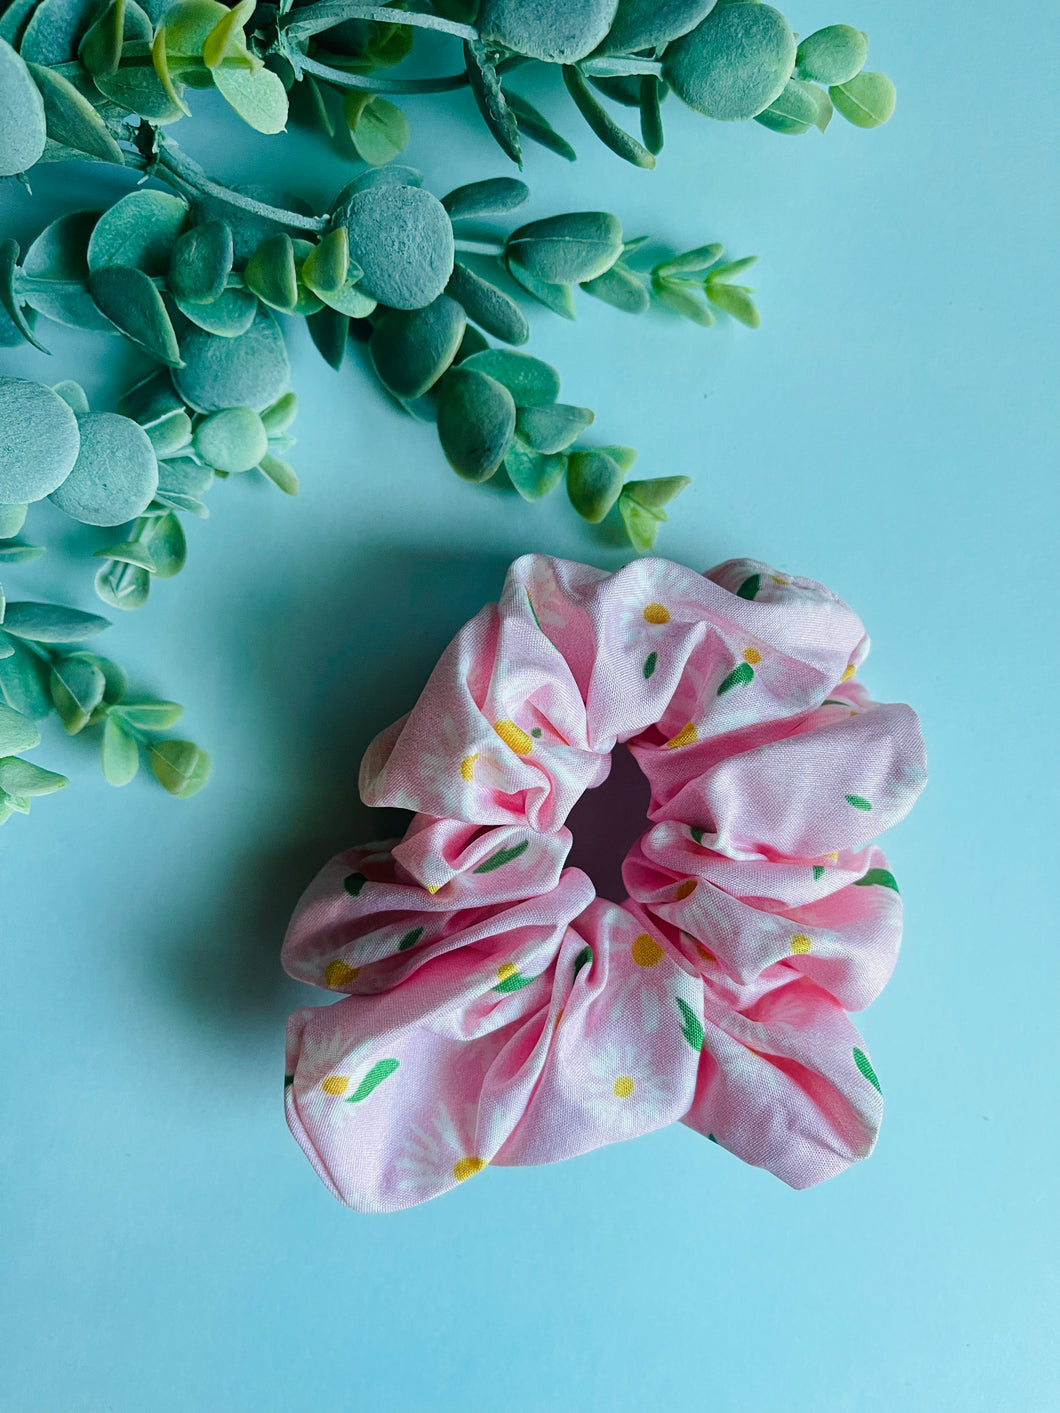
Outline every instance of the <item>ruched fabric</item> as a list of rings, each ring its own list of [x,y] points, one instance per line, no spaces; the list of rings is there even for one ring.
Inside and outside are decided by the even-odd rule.
[[[855,678],[869,644],[855,613],[822,586],[743,559],[702,574],[659,559],[643,559],[616,573],[533,554],[511,565],[500,602],[483,609],[452,640],[411,712],[375,739],[361,766],[364,802],[414,811],[404,839],[350,850],[328,863],[299,903],[283,948],[289,974],[344,996],[330,1005],[300,1010],[289,1021],[286,1105],[289,1126],[331,1193],[359,1211],[388,1211],[424,1202],[493,1165],[550,1163],[681,1120],[740,1157],[802,1189],[869,1154],[881,1120],[881,1090],[865,1046],[846,1013],[866,1006],[884,986],[897,959],[902,901],[875,837],[906,814],[925,782],[923,743],[911,708],[873,703]],[[563,866],[573,838],[564,823],[581,794],[606,780],[614,748],[627,745],[652,786],[648,827],[623,864],[626,902],[601,900],[584,872]]]

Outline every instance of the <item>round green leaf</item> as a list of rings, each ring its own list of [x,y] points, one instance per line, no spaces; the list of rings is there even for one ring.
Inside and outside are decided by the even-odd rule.
[[[44,102],[25,62],[5,40],[0,39],[0,176],[14,175],[30,169],[40,158],[44,150],[47,132]]]
[[[104,726],[101,754],[101,764],[104,776],[111,785],[118,787],[128,784],[136,775],[139,767],[139,751],[136,741],[124,729],[119,718],[112,713],[108,713]]]
[[[409,311],[391,310],[384,314],[373,332],[370,349],[377,373],[384,385],[398,398],[409,400],[422,396],[442,375],[452,362],[461,343],[466,325],[464,311],[456,301],[444,294],[422,309]]]
[[[52,69],[34,64],[29,66],[44,103],[48,138],[76,152],[105,161],[121,163],[123,159],[121,151],[96,109],[65,76]]]
[[[50,794],[70,783],[66,777],[15,757],[0,758],[0,789],[10,796],[26,798]]]
[[[172,68],[179,71],[179,62],[182,58],[202,61],[203,46],[218,23],[228,18],[231,12],[217,0],[180,0],[176,3],[166,6],[163,1],[160,18],[164,20],[166,35],[165,44]]]
[[[212,220],[193,226],[178,237],[173,246],[166,286],[176,298],[198,303],[215,301],[222,293],[233,264],[233,241],[231,227],[224,220]]]
[[[716,0],[619,0],[616,15],[605,40],[600,47],[604,54],[633,54],[639,51],[665,45],[694,28],[714,7]]]
[[[552,405],[520,408],[517,415],[516,429],[519,436],[532,450],[543,453],[557,453],[569,447],[594,420],[594,413],[588,408],[557,403]]]
[[[623,471],[616,461],[605,452],[598,450],[573,452],[568,459],[567,481],[569,498],[577,513],[592,524],[601,522],[618,499],[622,489]]]
[[[124,700],[114,708],[114,713],[130,726],[153,731],[165,730],[176,724],[183,714],[183,708],[176,702],[149,699],[141,701],[130,701]]]
[[[150,589],[151,574],[144,568],[119,561],[109,561],[102,566],[95,577],[95,588],[98,595],[108,605],[126,611],[137,609],[147,601]]]
[[[275,134],[283,131],[287,122],[288,110],[287,94],[282,81],[277,74],[266,68],[248,69],[238,60],[227,59],[212,70],[215,85],[229,104],[249,126],[262,133]]]
[[[447,289],[448,294],[462,306],[467,316],[487,332],[507,343],[516,345],[525,343],[529,337],[529,325],[519,306],[506,294],[490,282],[483,279],[463,264],[456,262]]]
[[[643,313],[650,307],[650,295],[644,281],[620,260],[602,275],[583,283],[581,287],[588,293],[625,312],[634,313]]]
[[[86,393],[80,384],[72,380],[63,380],[53,386],[53,390],[68,404],[76,416],[80,417],[88,414],[90,409]]]
[[[529,451],[516,438],[505,454],[504,466],[510,481],[523,499],[532,502],[541,499],[555,489],[563,477],[567,464],[566,456],[559,454],[541,454]]]
[[[10,756],[35,747],[40,741],[40,734],[33,722],[21,713],[6,705],[0,705],[0,756]]]
[[[449,371],[442,383],[437,422],[439,439],[445,454],[454,470],[465,479],[480,482],[492,476],[500,465],[511,442],[515,426],[516,408],[510,392],[499,382],[486,374],[468,369],[466,364]]]
[[[147,433],[130,419],[115,413],[91,413],[79,421],[81,442],[79,454],[70,475],[49,497],[65,513],[85,524],[104,526],[121,524],[140,516],[154,497],[158,482],[158,468],[155,453]]]
[[[554,63],[571,64],[589,54],[604,39],[615,16],[618,0],[483,0],[478,17],[478,30],[483,40],[536,59]]]
[[[28,507],[24,504],[12,504],[0,505],[0,540],[12,538],[18,534],[24,524]]]
[[[340,216],[349,229],[349,255],[364,271],[359,287],[366,295],[391,308],[410,309],[425,307],[442,293],[453,271],[454,245],[451,221],[440,201],[421,188],[402,185],[379,185],[354,193]]]
[[[479,181],[458,187],[442,199],[442,203],[452,220],[475,218],[505,214],[522,206],[528,201],[530,194],[529,186],[516,179],[504,177]]]
[[[90,271],[112,266],[135,268],[150,276],[164,275],[167,271],[175,242],[187,223],[189,210],[187,203],[180,198],[163,192],[140,189],[128,194],[100,216],[91,233],[87,251],[87,261]]]
[[[312,247],[302,263],[300,278],[315,293],[322,297],[337,294],[351,278],[360,279],[360,270],[350,270],[348,231],[343,224],[331,231]]]
[[[186,561],[187,549],[185,533],[177,515],[171,511],[153,520],[148,541],[151,557],[154,563],[154,574],[159,580],[175,576],[183,568]]]
[[[180,352],[185,366],[173,370],[173,381],[178,392],[190,406],[201,412],[213,412],[236,406],[249,407],[259,412],[279,398],[288,388],[289,364],[282,334],[271,313],[262,309],[246,332],[233,338],[213,336],[198,328],[187,329],[181,341]]]
[[[370,164],[381,166],[389,162],[408,146],[409,126],[404,113],[394,104],[378,96],[362,91],[348,90],[344,103],[344,111],[354,146],[362,159]]]
[[[292,239],[287,233],[281,232],[267,238],[252,255],[243,272],[243,279],[248,290],[269,306],[285,312],[293,311],[298,299],[297,276]]]
[[[862,128],[873,128],[886,122],[894,111],[896,96],[894,85],[888,77],[881,73],[862,71],[844,84],[830,87],[829,93],[836,109],[851,123]]]
[[[77,458],[80,441],[77,419],[68,404],[51,389],[24,379],[0,378],[0,500],[5,504],[19,504],[37,501],[51,494],[68,476]]]
[[[706,116],[725,121],[739,121],[754,117],[778,97],[792,72],[796,49],[795,39],[784,17],[768,4],[732,3],[713,10],[697,27],[671,44],[663,57],[664,76],[684,103]]]
[[[560,386],[559,374],[550,364],[529,355],[502,349],[487,349],[473,354],[461,363],[460,367],[488,375],[508,389],[517,407],[531,407],[553,403],[559,394]]]
[[[88,281],[90,294],[101,311],[124,334],[161,362],[174,366],[179,363],[180,358],[176,335],[162,296],[149,276],[141,270],[112,265],[90,271]]]
[[[97,6],[97,0],[43,0],[30,19],[22,38],[20,49],[26,59],[40,64],[53,65],[69,62],[77,58],[78,41],[89,26]]]
[[[48,688],[48,669],[40,657],[15,638],[4,638],[9,653],[0,659],[0,690],[9,707],[34,720],[40,719],[50,714],[53,708]]]
[[[102,700],[105,688],[104,674],[93,661],[74,656],[53,662],[50,674],[50,693],[58,714],[68,734],[77,734],[87,725],[92,713]]]
[[[240,473],[251,469],[259,463],[268,450],[268,434],[258,413],[247,407],[233,407],[207,417],[197,427],[194,434],[195,449],[204,462],[217,470],[232,473]]]
[[[788,135],[801,135],[817,123],[820,110],[819,99],[820,90],[797,78],[788,79],[783,91],[769,106],[756,116],[755,121],[775,131]]]
[[[29,18],[39,0],[12,0],[0,16],[0,37],[17,49]]]
[[[88,276],[87,250],[92,232],[99,219],[99,212],[78,211],[66,214],[48,225],[27,250],[22,266],[24,275],[33,278],[24,281],[24,297],[30,306],[56,322],[90,331],[116,333],[115,325],[99,311],[86,288]]]
[[[150,744],[149,757],[152,770],[158,780],[169,793],[179,798],[189,798],[206,784],[209,776],[211,763],[209,755],[191,742],[178,740],[164,740]]]
[[[828,85],[845,84],[862,70],[867,58],[868,40],[864,33],[844,24],[836,24],[818,30],[800,41],[796,55],[797,74],[800,78]]]
[[[623,252],[621,224],[611,213],[589,211],[553,216],[521,226],[509,237],[506,247],[507,258],[548,284],[578,283],[597,277],[611,267]]]
[[[152,21],[144,10],[133,0],[108,0],[101,7],[97,7],[97,17],[83,35],[78,46],[77,56],[83,68],[94,77],[111,78],[117,71],[125,42],[140,42],[150,46],[153,33]]]
[[[181,313],[200,329],[220,337],[233,338],[246,332],[254,321],[259,307],[257,298],[246,290],[232,287],[226,290],[210,303],[197,303],[179,298],[174,301]]]
[[[100,616],[59,605],[28,602],[9,603],[4,619],[3,632],[28,640],[43,643],[73,643],[94,636],[109,626],[109,620]]]

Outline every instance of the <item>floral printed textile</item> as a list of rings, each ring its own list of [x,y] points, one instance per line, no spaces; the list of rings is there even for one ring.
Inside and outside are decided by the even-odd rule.
[[[846,1015],[876,997],[894,968],[902,923],[897,885],[873,839],[907,813],[926,780],[922,740],[911,708],[874,703],[854,678],[869,646],[858,617],[827,589],[752,561],[729,561],[704,576],[661,559],[643,559],[614,574],[535,554],[513,563],[499,604],[484,608],[451,642],[413,710],[374,741],[361,766],[363,800],[416,812],[404,839],[348,851],[328,864],[301,900],[284,942],[283,963],[292,976],[345,995],[332,1005],[298,1011],[288,1025],[287,1121],[321,1178],[338,1199],[362,1211],[394,1210],[424,1201],[494,1165],[548,1163],[681,1121],[799,1189],[831,1176],[872,1151],[882,1112],[880,1086],[862,1040]],[[563,866],[573,838],[564,821],[582,793],[607,778],[612,749],[627,744],[652,785],[648,827],[622,867],[628,898],[621,905],[599,898],[585,873]]]

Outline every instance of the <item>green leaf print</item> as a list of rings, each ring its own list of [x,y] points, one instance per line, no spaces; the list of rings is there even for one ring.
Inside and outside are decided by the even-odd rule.
[[[761,580],[761,574],[754,574],[746,579],[736,591],[736,596],[749,600],[754,600],[760,588]]]
[[[535,623],[539,630],[543,631],[541,624],[528,589],[526,590],[527,596],[530,609]]]
[[[489,857],[473,870],[476,875],[491,872],[509,863],[524,853],[529,846],[529,840],[527,839],[516,845],[501,849]]]
[[[643,666],[643,675],[645,679],[650,679],[656,669],[658,660],[658,656],[657,652],[653,651],[648,656]]]
[[[346,876],[343,885],[345,891],[352,897],[357,897],[360,893],[367,880],[363,874],[355,872]]]
[[[846,795],[845,799],[851,806],[859,810],[866,811],[872,811],[872,803],[863,797],[855,795]]]
[[[717,690],[717,696],[721,695],[738,685],[753,681],[754,671],[749,663],[743,662],[724,679]]]
[[[692,1049],[698,1052],[702,1049],[704,1041],[704,1029],[701,1023],[692,1010],[682,998],[676,998],[676,1003],[683,1019],[682,1032],[685,1039]]]
[[[825,866],[821,865],[817,865],[812,868],[814,881],[819,881],[823,876],[825,872]]]
[[[344,1102],[351,1103],[356,1103],[363,1100],[382,1082],[397,1070],[400,1062],[395,1058],[387,1058],[379,1061],[369,1070],[355,1090]]]
[[[581,949],[574,959],[574,970],[573,974],[575,978],[582,968],[590,963],[593,958],[593,950],[591,945],[589,943]]]
[[[853,1052],[854,1061],[862,1075],[875,1087],[878,1092],[882,1093],[880,1084],[869,1058],[860,1048],[854,1047]]]
[[[700,827],[692,827],[690,830],[690,834],[694,842],[698,845],[702,845],[705,829]]]
[[[284,1087],[285,1089],[293,1085],[294,1075],[293,1073],[287,1073],[284,1077]]]
[[[528,985],[538,978],[525,976],[516,972],[506,977],[492,988],[497,993],[509,993],[514,992]]]
[[[871,886],[875,885],[889,888],[897,893],[900,891],[894,876],[890,871],[880,868],[874,868],[867,871],[866,875],[854,881],[854,886]]]
[[[424,929],[421,927],[412,930],[405,934],[398,943],[398,950],[401,951],[407,950],[414,946],[422,937]]]

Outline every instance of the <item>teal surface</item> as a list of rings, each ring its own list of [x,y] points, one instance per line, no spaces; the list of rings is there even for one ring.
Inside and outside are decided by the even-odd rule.
[[[102,783],[89,745],[51,730],[36,757],[75,781],[0,835],[4,1081],[0,1089],[1,1409],[5,1413],[470,1413],[662,1413],[1049,1413],[1060,1406],[1057,1183],[1057,640],[1058,110],[1047,82],[1060,60],[1060,17],[1046,6],[1017,35],[994,3],[920,7],[799,0],[790,17],[803,32],[841,17],[870,31],[873,64],[896,78],[900,107],[888,128],[783,139],[758,127],[709,124],[674,106],[658,171],[641,174],[599,149],[546,80],[540,100],[578,141],[578,164],[530,152],[531,215],[599,206],[681,248],[717,238],[735,255],[757,253],[761,331],[626,316],[584,297],[576,326],[533,313],[531,347],[562,367],[565,398],[596,408],[599,439],[637,445],[643,475],[694,474],[659,550],[695,567],[747,554],[826,582],[858,608],[875,642],[864,679],[879,698],[911,701],[922,715],[933,779],[917,810],[886,843],[908,909],[904,953],[891,987],[861,1021],[888,1103],[876,1156],[823,1187],[798,1195],[679,1126],[551,1169],[491,1170],[438,1201],[400,1215],[360,1218],[331,1200],[286,1131],[281,1104],[283,1028],[288,1011],[314,997],[279,971],[279,941],[298,892],[334,849],[386,830],[357,803],[356,764],[371,735],[408,707],[451,633],[499,588],[508,561],[534,549],[617,567],[627,554],[578,522],[560,498],[539,507],[457,481],[439,456],[432,429],[403,419],[356,365],[334,375],[295,329],[298,501],[244,478],[214,488],[209,521],[190,523],[190,566],[100,641],[151,689],[185,702],[187,731],[214,753],[215,781],[192,802],[173,801],[146,779],[118,792]],[[331,196],[349,168],[307,135],[255,139],[198,93],[181,141],[221,176],[254,171],[312,201]],[[409,101],[413,161],[438,191],[507,169],[463,97]],[[2,369],[46,380],[79,376],[102,407],[142,366],[129,348],[49,327],[53,356],[4,352]],[[59,205],[119,194],[121,182],[86,168],[34,173],[37,202],[4,183],[0,227],[24,240]],[[4,581],[10,598],[54,594],[93,609],[90,572],[55,554]],[[30,526],[57,546],[84,533],[44,506]]]

